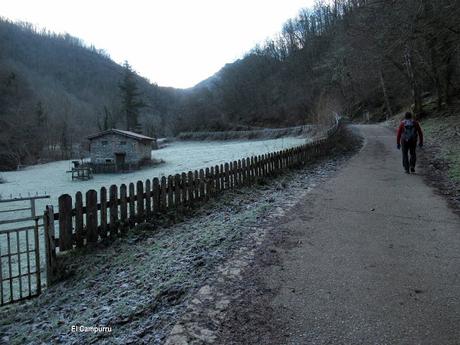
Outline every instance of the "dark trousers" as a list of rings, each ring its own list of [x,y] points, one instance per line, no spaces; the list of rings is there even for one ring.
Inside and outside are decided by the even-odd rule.
[[[416,142],[407,142],[403,141],[402,144],[402,160],[404,169],[407,171],[411,168],[415,168],[416,162]],[[409,155],[410,153],[410,157],[409,159]]]

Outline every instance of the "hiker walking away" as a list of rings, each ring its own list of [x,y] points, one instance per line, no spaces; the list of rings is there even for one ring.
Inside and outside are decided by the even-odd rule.
[[[412,114],[410,112],[406,112],[404,120],[401,121],[401,122],[397,132],[397,148],[400,149],[402,148],[402,156],[403,166],[406,173],[415,172],[416,158],[416,152],[417,140],[419,144],[419,148],[423,146],[423,133],[420,126],[418,122],[412,118]],[[410,158],[408,157],[410,152]]]

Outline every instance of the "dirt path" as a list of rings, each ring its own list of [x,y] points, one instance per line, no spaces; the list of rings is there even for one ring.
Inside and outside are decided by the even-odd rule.
[[[448,207],[446,202],[425,184],[421,176],[404,174],[400,161],[400,154],[395,147],[394,133],[380,126],[361,126],[357,128],[365,138],[364,148],[334,177],[318,186],[280,219],[277,227],[278,237],[262,251],[257,263],[248,274],[247,297],[229,311],[225,329],[221,332],[221,343],[236,344],[460,344],[460,219]],[[278,261],[266,263],[267,253],[277,256]]]

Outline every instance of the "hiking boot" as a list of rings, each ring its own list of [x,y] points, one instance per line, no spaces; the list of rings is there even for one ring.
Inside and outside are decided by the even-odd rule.
[[[413,173],[415,173],[415,168],[413,166],[411,169],[412,174]]]

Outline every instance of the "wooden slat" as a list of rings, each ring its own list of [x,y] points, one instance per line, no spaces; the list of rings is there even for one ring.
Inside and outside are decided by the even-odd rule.
[[[220,169],[218,165],[216,165],[214,169],[214,174],[213,176],[215,189],[215,194],[218,194],[220,191],[221,190],[220,179],[219,174],[220,176]]]
[[[209,182],[209,187],[210,192],[209,197],[214,197],[216,193],[215,176],[215,167],[211,167],[210,169]]]
[[[181,203],[185,206],[188,205],[189,201],[189,197],[187,193],[187,176],[185,172],[184,172],[182,173],[181,174],[181,198],[183,201],[183,203]]]
[[[199,184],[199,174],[197,170],[196,170],[192,173],[194,174],[193,179],[193,198],[195,202],[198,200],[199,200],[199,193],[200,189]]]
[[[45,232],[45,241],[46,259],[47,285],[51,286],[57,277],[56,249],[55,244],[55,237],[54,214],[53,205],[48,205],[45,212],[44,216]]]
[[[189,206],[192,207],[194,203],[194,179],[193,172],[191,171],[189,171],[187,175],[187,192],[189,200]]]
[[[118,235],[119,223],[118,218],[119,220],[118,211],[118,187],[115,185],[111,185],[109,190],[110,196],[110,236],[113,238],[117,236]]]
[[[107,237],[108,230],[107,217],[107,206],[108,208],[107,201],[107,189],[103,186],[100,190],[100,223],[101,221],[100,230],[99,232],[102,239]]]
[[[149,179],[148,178],[145,182],[145,217],[150,220],[152,217],[152,202],[151,204],[152,198],[151,187],[151,183]]]
[[[208,166],[205,170],[205,199],[206,201],[209,200],[212,195],[212,189],[211,191],[212,186],[211,171],[212,170]]]
[[[255,180],[255,177],[254,158],[255,160],[254,156],[252,156],[250,157],[249,172],[249,185],[253,185]]]
[[[153,207],[152,207],[154,215],[156,215],[159,213],[160,207],[160,189],[159,182],[158,178],[154,178],[152,181],[152,199]]]
[[[180,174],[176,174],[174,177],[174,203],[179,213],[181,208],[182,203],[181,198],[181,178]]]
[[[169,210],[173,209],[174,207],[174,180],[173,176],[169,175],[167,179],[167,206]]]
[[[242,159],[241,164],[241,183],[242,185],[246,185],[247,183],[247,172],[246,163],[246,159]]]
[[[135,188],[134,183],[130,183],[128,187],[129,189],[129,222],[128,220],[130,229],[131,228],[134,227],[136,220],[135,199],[136,197],[135,192]]]
[[[167,204],[166,205],[167,199],[167,181],[165,176],[162,176],[161,178],[160,197],[160,211],[163,212],[167,209],[166,208]]]
[[[120,218],[121,232],[124,233],[128,230],[129,226],[128,210],[127,191],[127,186],[123,183],[120,187]]]
[[[228,164],[227,162],[228,169],[226,173],[227,187],[227,189],[232,189],[233,187],[233,182],[232,180],[233,176],[233,171],[234,167],[233,166],[233,162],[229,162]]]
[[[238,187],[242,185],[242,160],[238,160],[237,163],[236,181],[236,186]]]
[[[137,204],[137,216],[136,218],[138,223],[142,223],[145,219],[144,206],[144,186],[142,181],[137,181],[137,192],[136,196]]]
[[[75,236],[76,244],[77,248],[82,248],[84,245],[84,238],[83,207],[83,197],[81,192],[77,192],[75,196]]]
[[[98,238],[98,229],[97,224],[98,226],[97,202],[97,192],[94,190],[89,190],[86,194],[86,218],[87,240],[88,243],[93,243],[97,242]]]
[[[205,200],[205,173],[203,169],[200,169],[199,172],[199,199],[201,200]]]
[[[72,237],[72,231],[73,233],[72,224],[72,199],[70,195],[66,194],[60,196],[58,200],[59,210],[59,247],[60,251],[64,251],[69,250],[73,248]]]

